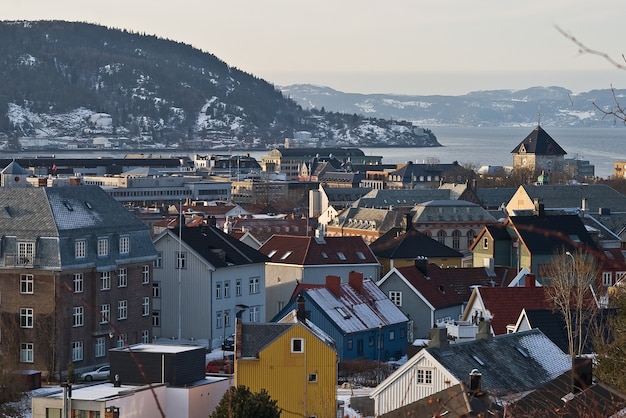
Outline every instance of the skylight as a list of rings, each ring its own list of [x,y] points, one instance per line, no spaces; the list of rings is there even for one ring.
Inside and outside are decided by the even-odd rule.
[[[277,250],[273,250],[268,254],[268,258],[269,256],[270,258],[274,256],[277,252]]]
[[[366,259],[365,255],[360,251],[357,251],[356,253],[359,259],[364,260]]]
[[[479,365],[484,366],[485,364],[478,356],[474,355],[472,355],[472,357]]]
[[[325,252],[321,252],[321,254],[322,258],[327,259],[328,259],[328,254]]]
[[[337,252],[337,254],[340,260],[344,260],[345,261],[347,259],[345,255],[341,252]]]
[[[293,252],[294,251],[288,251],[279,259],[284,260],[290,256]]]

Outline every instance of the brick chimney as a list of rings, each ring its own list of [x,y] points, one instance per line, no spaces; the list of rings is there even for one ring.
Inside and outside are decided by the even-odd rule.
[[[535,274],[527,274],[524,279],[525,281],[525,287],[535,287],[535,284],[536,278]]]
[[[341,278],[338,276],[331,275],[327,275],[325,284],[327,289],[334,295],[337,297],[340,297],[341,289]]]
[[[428,277],[428,257],[422,256],[417,256],[414,261],[414,264],[417,269],[426,277]]]
[[[351,271],[349,274],[349,279],[348,281],[349,285],[359,293],[362,293],[363,289],[363,274],[364,273],[360,272]]]
[[[305,298],[301,293],[297,298],[297,310],[296,314],[298,321],[302,322],[306,321]]]

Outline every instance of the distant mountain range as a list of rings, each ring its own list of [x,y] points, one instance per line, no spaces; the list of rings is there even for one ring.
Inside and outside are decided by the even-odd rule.
[[[274,85],[241,70],[231,67],[213,55],[178,42],[85,23],[58,21],[0,21],[0,146],[17,150],[25,142],[19,138],[53,138],[58,142],[71,141],[74,148],[100,137],[111,138],[116,146],[194,149],[207,148],[255,149],[285,142],[285,138],[302,138],[315,146],[439,146],[435,137],[430,131],[396,119],[386,120],[371,115],[305,109],[284,95]]]
[[[327,87],[304,84],[279,87],[286,96],[294,100],[305,109],[323,109],[327,111],[357,114],[387,119],[411,121],[416,124],[432,128],[436,132],[435,126],[443,126],[492,127],[533,126],[537,124],[540,116],[541,125],[551,127],[608,127],[622,123],[606,116],[596,106],[606,110],[614,109],[616,104],[611,89],[599,90],[576,94],[562,87],[534,87],[519,91],[507,90],[478,91],[460,96],[444,96],[434,95],[426,96],[406,95],[346,93]],[[618,100],[623,99],[626,106],[626,90],[615,90],[615,96]]]

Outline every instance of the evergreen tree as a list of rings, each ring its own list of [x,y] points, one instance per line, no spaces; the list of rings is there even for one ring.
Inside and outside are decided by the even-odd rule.
[[[241,385],[236,387],[231,387],[229,391],[223,396],[214,412],[210,416],[210,418],[247,418],[251,417],[260,418],[279,418],[281,414],[281,410],[277,407],[277,401],[271,399],[268,393],[263,389],[257,393],[251,392],[248,387]]]

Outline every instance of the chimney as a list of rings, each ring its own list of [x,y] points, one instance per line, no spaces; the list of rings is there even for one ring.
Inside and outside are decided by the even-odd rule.
[[[572,383],[572,393],[577,393],[582,391],[589,387],[593,384],[592,361],[590,358],[576,357],[572,359],[571,381]]]
[[[526,275],[525,276],[525,287],[535,287],[535,284],[536,278],[535,274],[528,274]]]
[[[447,328],[440,328],[436,326],[430,331],[428,347],[433,347],[438,348],[443,351],[449,349],[449,342],[447,338]]]
[[[481,385],[482,375],[478,369],[472,369],[470,373],[469,374],[469,390],[470,394],[475,395],[477,395],[481,393]]]
[[[587,210],[587,198],[582,198],[581,206],[581,210],[582,212],[586,212]]]
[[[306,320],[305,299],[304,297],[301,293],[297,298],[297,312],[296,314],[298,321],[304,322]]]
[[[483,339],[488,341],[492,341],[493,337],[491,333],[491,324],[490,320],[482,318],[481,319],[478,324],[478,330],[476,335],[476,339]]]
[[[540,202],[538,198],[535,198],[534,201],[534,215],[539,217],[543,217],[544,215],[544,204]]]
[[[331,275],[327,275],[325,285],[328,290],[336,297],[340,297],[341,289],[341,278],[338,276]]]
[[[412,223],[412,216],[410,213],[406,213],[408,214],[405,214],[406,226],[405,232],[408,232],[413,228]]]
[[[350,273],[349,271],[349,279],[348,281],[349,285],[359,293],[362,293],[363,289],[363,274],[364,273],[360,272],[351,271]]]
[[[416,269],[417,269],[426,277],[428,277],[428,257],[422,256],[417,256],[414,261]]]

